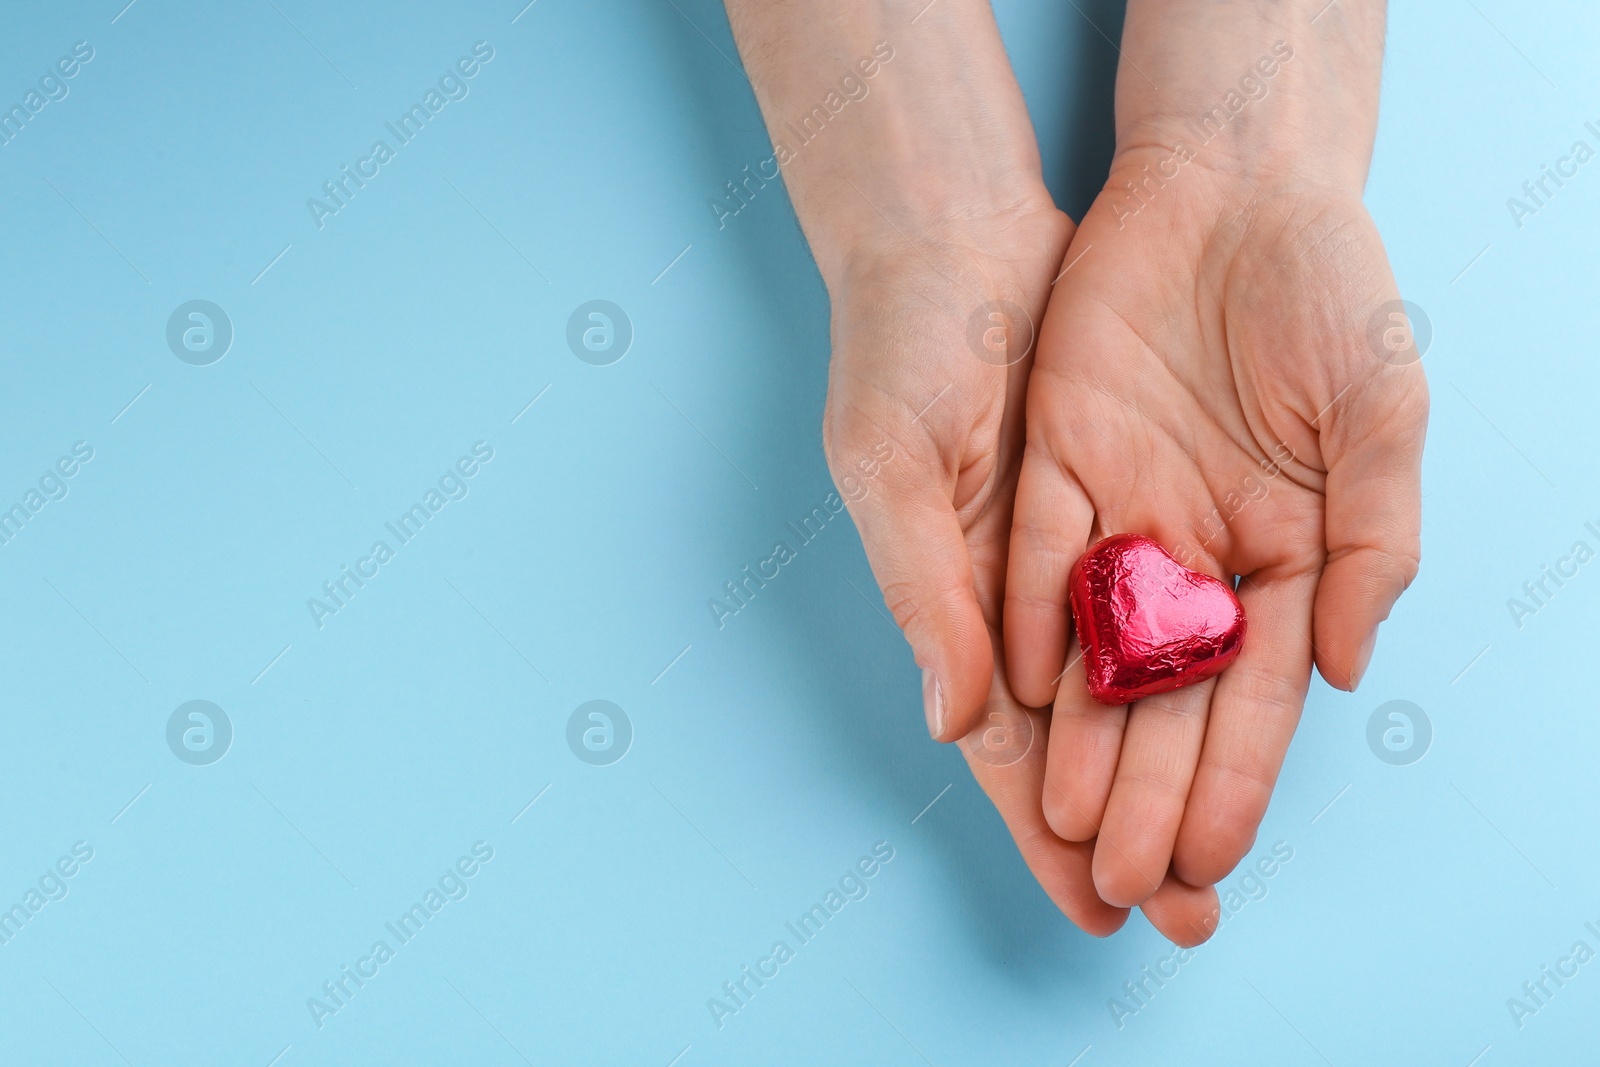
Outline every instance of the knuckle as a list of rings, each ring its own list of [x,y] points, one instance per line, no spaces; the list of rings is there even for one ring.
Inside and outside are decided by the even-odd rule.
[[[885,603],[896,623],[907,636],[923,632],[934,633],[940,628],[941,621],[961,620],[970,605],[976,602],[977,592],[969,577],[960,577],[950,573],[942,573],[937,579],[922,572],[888,579],[882,586]]]
[[[861,429],[862,421],[852,411],[830,404],[825,412],[822,425],[822,439],[824,454],[831,472],[837,474],[841,465],[848,467],[845,457],[853,454],[861,447],[860,441],[865,435]]]
[[[867,475],[888,487],[914,484],[927,478],[927,446],[925,441],[908,433],[893,420],[874,418],[858,407],[830,403],[825,411],[822,424],[822,440],[824,456],[831,475],[837,481]]]
[[[927,614],[924,591],[908,581],[890,581],[883,586],[884,600],[894,620],[903,632],[909,634]]]
[[[1066,616],[1066,600],[1065,589],[1059,597],[1038,594],[1011,585],[1006,591],[1005,604],[1012,612],[1030,612],[1038,618],[1056,620]]]
[[[1275,774],[1264,769],[1262,761],[1249,759],[1216,765],[1208,783],[1209,802],[1203,808],[1208,814],[1205,838],[1221,843],[1225,852],[1239,844],[1238,856],[1253,842],[1257,825],[1264,814],[1275,782]]]
[[[1397,591],[1402,591],[1410,586],[1420,571],[1421,559],[1420,537],[1411,536],[1402,538],[1391,544],[1364,546],[1372,567],[1372,572],[1381,576],[1380,582],[1398,587]]]
[[[1402,589],[1408,588],[1419,574],[1421,563],[1421,555],[1420,540],[1409,546],[1407,550],[1394,555],[1395,568],[1401,580]]]
[[[1242,700],[1265,711],[1267,720],[1285,720],[1292,723],[1298,721],[1309,682],[1302,682],[1297,675],[1286,672],[1275,664],[1254,663],[1242,671]],[[1272,781],[1262,781],[1263,785],[1270,789]]]
[[[1419,427],[1425,426],[1431,409],[1431,398],[1426,379],[1418,364],[1419,369],[1410,378],[1410,387],[1406,389],[1400,403],[1399,410],[1400,417],[1405,421]]]
[[[1164,767],[1134,772],[1119,776],[1118,785],[1126,787],[1142,796],[1149,809],[1158,813],[1163,817],[1169,817],[1176,811],[1181,811],[1189,790],[1189,781],[1174,767]]]

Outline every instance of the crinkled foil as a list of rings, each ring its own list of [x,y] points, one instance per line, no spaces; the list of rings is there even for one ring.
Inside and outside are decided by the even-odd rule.
[[[1246,626],[1243,608],[1231,588],[1216,579],[1181,566],[1159,543],[1141,535],[1121,534],[1101,540],[1080,558],[1069,578],[1069,599],[1085,661],[1091,696],[1104,704],[1117,705],[1187,686],[1217,675],[1235,660],[1242,649]]]

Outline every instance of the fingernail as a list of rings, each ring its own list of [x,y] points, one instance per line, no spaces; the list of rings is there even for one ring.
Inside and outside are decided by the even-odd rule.
[[[923,671],[923,696],[927,721],[930,734],[937,741],[943,733],[946,723],[946,711],[942,688],[936,675],[926,667]]]
[[[1364,641],[1357,651],[1351,677],[1351,692],[1356,691],[1366,671],[1372,657],[1378,635],[1378,627],[1375,626]]]

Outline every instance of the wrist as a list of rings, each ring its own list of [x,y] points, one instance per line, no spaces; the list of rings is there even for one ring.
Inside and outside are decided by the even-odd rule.
[[[924,264],[930,250],[965,249],[996,258],[1005,258],[1029,243],[1057,240],[1060,228],[1071,224],[1056,208],[1040,176],[1024,177],[1014,171],[977,180],[975,171],[951,176],[929,174],[926,169],[877,169],[873,174],[841,175],[840,181],[795,197],[797,209],[820,274],[832,294],[867,267],[898,261],[913,269]]]
[[[1344,0],[1333,6],[1322,0],[1244,0],[1219,8],[1170,0],[1130,0],[1124,43],[1127,59],[1117,81],[1118,163],[1162,149],[1179,154],[1182,164],[1255,187],[1263,194],[1310,186],[1359,198],[1365,183],[1376,123],[1383,31],[1383,0]]]
[[[914,257],[906,239],[921,241],[927,235],[1050,207],[1032,127],[987,0],[948,0],[920,9],[898,0],[726,0],[731,20],[770,134],[777,164],[824,279],[832,284],[844,276],[848,261],[883,250]]]

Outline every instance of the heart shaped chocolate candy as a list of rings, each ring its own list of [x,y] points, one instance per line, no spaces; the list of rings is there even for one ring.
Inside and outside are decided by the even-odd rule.
[[[1069,579],[1069,599],[1085,661],[1090,693],[1099,702],[1115,705],[1180,688],[1217,675],[1236,659],[1242,648],[1246,627],[1243,609],[1232,589],[1221,581],[1183,566],[1155,541],[1142,535],[1122,534],[1106,538],[1089,549],[1074,566]]]

